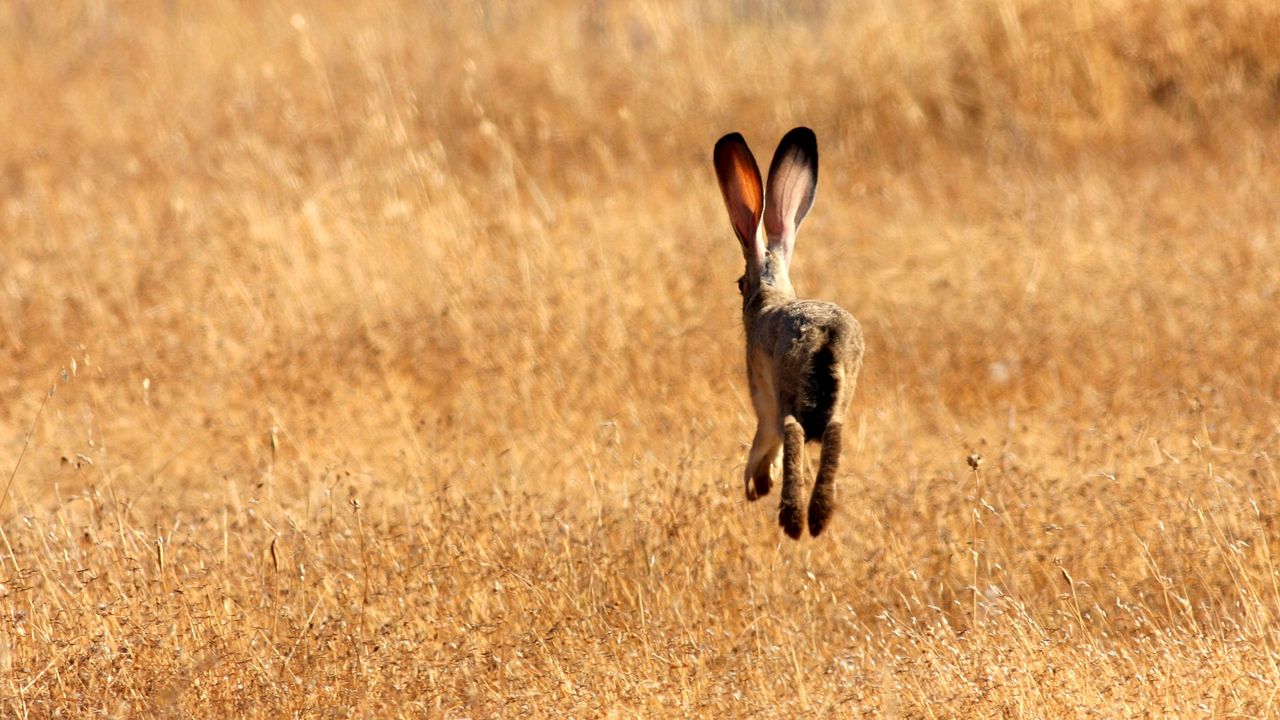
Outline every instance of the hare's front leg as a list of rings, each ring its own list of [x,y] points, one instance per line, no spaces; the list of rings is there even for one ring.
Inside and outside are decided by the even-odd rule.
[[[782,439],[779,433],[780,424],[778,414],[778,406],[769,377],[766,373],[754,372],[755,368],[749,365],[748,372],[752,404],[758,419],[757,428],[744,473],[744,485],[747,499],[753,501],[770,492],[772,466],[781,446]]]
[[[784,470],[779,512],[779,523],[787,535],[793,539],[798,539],[803,531],[805,520],[802,498],[802,490],[806,465],[804,455],[805,438],[803,428],[797,419],[792,415],[788,415],[782,423]]]
[[[781,439],[777,431],[777,422],[773,417],[768,418],[760,417],[746,465],[744,476],[745,493],[748,500],[753,501],[769,493],[771,486],[771,477],[772,467],[781,446]]]

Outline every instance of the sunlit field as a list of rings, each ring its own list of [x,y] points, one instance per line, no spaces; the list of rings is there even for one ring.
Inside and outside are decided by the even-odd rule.
[[[1280,8],[1268,1],[1073,0],[802,2],[439,2],[19,1],[0,4],[0,598],[0,715],[7,717],[1264,717],[1280,715],[1280,365]],[[791,277],[801,295],[839,301],[865,328],[867,358],[847,421],[836,518],[821,537],[790,541],[777,526],[777,493],[749,504],[741,477],[755,422],[746,387],[738,278],[744,266],[710,164],[716,138],[740,130],[766,165],[778,138],[797,124],[816,130],[822,157],[817,201],[800,235]]]

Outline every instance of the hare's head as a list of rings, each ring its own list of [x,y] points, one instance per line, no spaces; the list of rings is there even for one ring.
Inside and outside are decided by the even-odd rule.
[[[718,180],[733,228],[741,244],[746,265],[745,273],[739,280],[739,289],[746,301],[764,288],[794,295],[787,271],[794,251],[797,230],[813,204],[817,182],[818,158],[816,135],[807,127],[796,127],[782,138],[771,162],[766,193],[756,161],[743,137],[737,133],[726,135],[716,143],[713,158]],[[766,238],[760,238],[759,227],[763,215]]]

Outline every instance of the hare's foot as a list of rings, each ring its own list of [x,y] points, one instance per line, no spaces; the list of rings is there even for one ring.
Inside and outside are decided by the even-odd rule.
[[[751,477],[747,483],[746,488],[746,495],[748,500],[753,501],[768,494],[771,491],[772,483],[771,475],[772,463],[762,465],[756,474]]]

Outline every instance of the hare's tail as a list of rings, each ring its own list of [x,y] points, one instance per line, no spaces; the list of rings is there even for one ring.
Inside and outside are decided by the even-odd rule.
[[[842,328],[828,328],[826,340],[811,357],[805,374],[804,389],[798,409],[797,418],[802,425],[806,442],[821,440],[828,424],[831,420],[844,378],[844,372],[840,351],[843,345]]]

